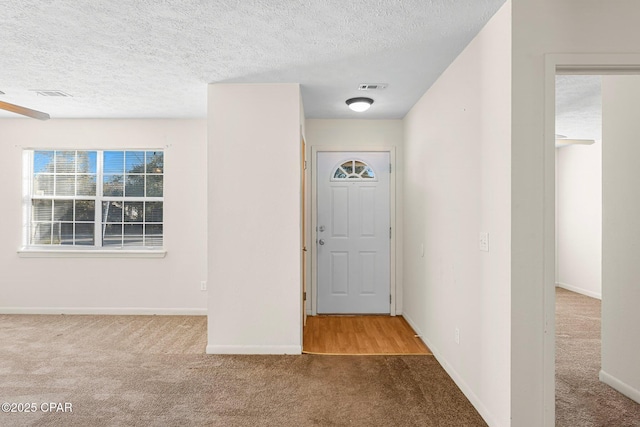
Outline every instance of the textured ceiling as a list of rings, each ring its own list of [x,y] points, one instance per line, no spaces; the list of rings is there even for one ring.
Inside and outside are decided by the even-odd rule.
[[[461,51],[502,4],[504,0],[269,0],[129,0],[107,1],[85,0],[5,0],[0,3],[0,92],[0,101],[15,103],[50,113],[52,117],[204,117],[206,113],[206,84],[216,82],[301,82],[306,116],[310,118],[401,118]],[[374,106],[364,115],[351,112],[343,103],[347,98],[365,94],[375,99]],[[388,83],[388,88],[379,92],[363,92],[356,90],[359,83]],[[33,90],[60,90],[73,96],[67,98],[39,96]],[[0,113],[0,117],[12,117],[12,113]]]
[[[581,75],[557,75],[556,80],[556,133],[570,138],[602,140],[602,113],[601,76]]]

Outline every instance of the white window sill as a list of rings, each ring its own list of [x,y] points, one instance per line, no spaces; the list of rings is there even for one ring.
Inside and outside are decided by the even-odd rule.
[[[162,249],[67,249],[57,248],[53,249],[45,248],[28,248],[22,247],[17,252],[19,257],[24,258],[164,258],[166,255],[166,250]]]

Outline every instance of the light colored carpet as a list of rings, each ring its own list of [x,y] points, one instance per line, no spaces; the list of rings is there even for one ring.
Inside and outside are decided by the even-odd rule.
[[[302,355],[292,356],[217,356],[204,354],[206,338],[206,317],[156,316],[56,316],[0,315],[0,401],[29,403],[67,402],[72,404],[73,413],[0,413],[0,426],[432,426],[436,427],[486,426],[483,420],[432,356],[373,356],[367,357]]]
[[[640,405],[599,381],[599,373],[601,365],[601,318],[600,301],[557,287],[556,296],[556,426],[561,427],[640,427]]]

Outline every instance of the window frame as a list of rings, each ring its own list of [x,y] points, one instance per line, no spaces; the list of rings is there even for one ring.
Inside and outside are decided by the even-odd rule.
[[[378,182],[378,173],[366,162],[358,158],[353,157],[342,161],[332,168],[330,179],[331,182]],[[355,170],[356,163],[362,163],[364,169],[360,173],[356,173]],[[352,163],[353,172],[349,172],[343,167],[350,162]],[[347,176],[343,177],[335,177],[340,169]],[[363,175],[368,170],[374,175],[365,177]]]
[[[58,147],[48,148],[24,148],[23,153],[23,201],[22,205],[23,221],[22,245],[18,250],[18,256],[23,257],[131,257],[157,258],[166,256],[166,228],[164,212],[165,200],[166,150],[162,148],[65,148]],[[93,200],[95,209],[94,218],[94,245],[30,244],[32,229],[32,206],[33,200]],[[96,151],[96,190],[94,196],[61,196],[57,195],[39,196],[34,195],[34,156],[37,151],[50,151],[54,152],[67,151],[81,152],[86,151]],[[163,162],[162,179],[162,196],[137,196],[133,197],[117,196],[104,196],[104,178],[103,167],[104,153],[109,151],[122,152],[131,152],[140,151],[144,152],[157,151],[163,154]],[[163,207],[163,219],[157,224],[162,224],[162,246],[104,246],[102,231],[104,226],[108,224],[103,216],[103,203],[114,201],[131,202],[161,202]],[[126,224],[123,217],[122,225]],[[148,223],[142,222],[143,227]],[[78,176],[76,171],[73,176]],[[74,217],[73,223],[77,224]],[[143,176],[149,175],[145,172]]]

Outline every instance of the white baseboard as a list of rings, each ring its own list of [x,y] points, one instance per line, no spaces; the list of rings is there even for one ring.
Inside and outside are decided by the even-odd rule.
[[[209,311],[205,308],[140,308],[134,307],[126,308],[104,307],[0,307],[0,314],[45,314],[49,315],[53,314],[88,315],[173,315],[206,316]]]
[[[302,354],[302,347],[298,345],[284,345],[280,346],[276,345],[275,346],[267,345],[207,345],[206,350],[206,354],[243,354],[266,355],[270,354],[277,355],[297,355]]]
[[[599,375],[600,381],[608,385],[614,389],[638,403],[640,403],[640,390],[638,390],[602,370],[600,370]]]
[[[567,290],[587,296],[593,298],[601,300],[602,298],[602,294],[587,290],[560,282],[556,282],[556,286]]]
[[[494,427],[500,426],[499,424],[493,416],[457,372],[446,360],[438,350],[422,333],[410,316],[405,313],[403,316],[409,324],[419,336],[431,351],[436,359],[460,389],[474,407],[489,426]]]

